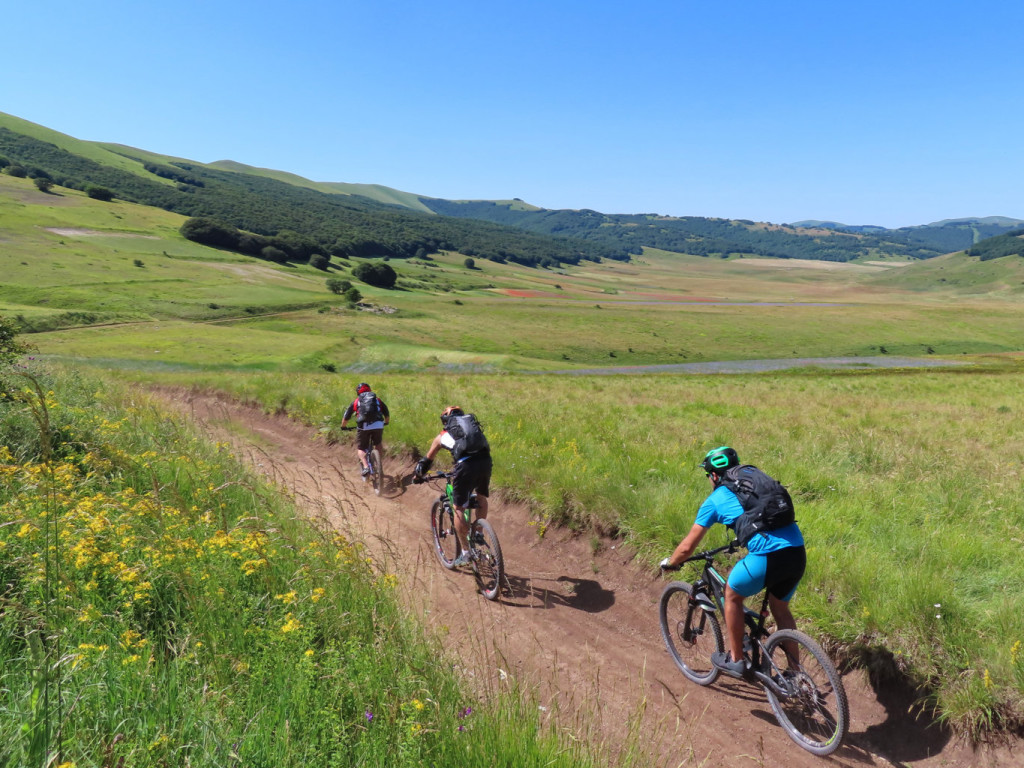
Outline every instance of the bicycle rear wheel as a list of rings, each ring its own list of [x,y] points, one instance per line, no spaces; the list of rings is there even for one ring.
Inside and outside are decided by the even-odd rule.
[[[368,461],[371,471],[371,476],[374,489],[376,495],[380,495],[383,485],[384,478],[383,473],[381,456],[379,450],[375,447],[368,453]]]
[[[765,687],[767,698],[777,719],[789,736],[803,748],[819,756],[831,754],[840,746],[849,725],[849,706],[841,678],[833,663],[817,642],[801,631],[785,629],[774,632],[763,645],[768,659],[768,672],[786,692],[786,696],[778,696],[771,688]]]
[[[724,642],[720,624],[716,612],[704,610],[694,599],[695,594],[690,583],[678,581],[669,584],[663,592],[660,602],[659,614],[663,638],[669,652],[678,667],[688,679],[704,687],[711,684],[719,677],[719,670],[711,664],[711,654],[717,651],[724,651]]]
[[[453,570],[453,563],[461,549],[455,530],[453,510],[448,505],[439,500],[434,502],[431,511],[431,526],[435,553],[442,566],[449,570]]]
[[[473,561],[473,568],[482,594],[489,600],[494,600],[498,597],[504,577],[504,565],[500,544],[492,526],[485,520],[478,520],[474,522],[471,534],[473,538],[472,548],[475,552],[477,557]]]

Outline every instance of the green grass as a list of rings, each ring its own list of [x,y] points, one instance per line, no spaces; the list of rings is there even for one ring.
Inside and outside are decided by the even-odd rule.
[[[607,759],[586,745],[564,739],[539,722],[538,709],[514,691],[473,690],[454,674],[441,639],[429,637],[397,606],[395,576],[368,558],[358,542],[301,517],[283,498],[238,466],[221,446],[209,445],[145,400],[108,383],[72,378],[53,381],[43,374],[45,401],[30,391],[0,405],[3,446],[0,450],[0,706],[0,765],[256,766],[599,765]]]
[[[496,482],[507,496],[529,502],[541,518],[623,534],[653,562],[688,528],[706,488],[694,466],[705,449],[727,442],[793,487],[811,548],[811,571],[794,608],[822,634],[853,655],[886,649],[925,686],[941,713],[965,732],[1014,727],[1024,721],[1024,672],[1020,665],[1021,611],[1016,532],[1024,516],[1019,498],[1021,455],[1021,264],[1015,256],[981,263],[958,254],[904,266],[749,259],[708,259],[650,250],[632,263],[605,263],[546,270],[482,261],[471,271],[458,253],[391,263],[401,276],[398,291],[357,285],[378,314],[350,309],[324,286],[326,274],[304,265],[281,267],[188,243],[178,233],[181,216],[123,203],[97,203],[76,192],[38,193],[29,180],[0,176],[0,310],[41,331],[24,337],[52,360],[113,371],[118,379],[212,387],[288,410],[313,425],[330,427],[349,400],[356,378],[370,378],[396,414],[387,436],[393,446],[426,448],[442,405],[456,401],[480,414],[496,447]],[[521,373],[576,368],[769,358],[902,355],[971,362],[974,369],[854,373],[801,372],[734,376],[551,377]],[[355,261],[336,264],[331,275],[348,276]],[[103,233],[57,235],[55,228]]]
[[[233,320],[244,334],[272,331],[282,343],[267,342],[262,359],[238,360],[232,337],[196,325],[197,349],[170,362],[204,369],[220,365],[315,371],[324,362],[353,369],[430,368],[449,363],[492,370],[519,370],[672,363],[776,357],[813,357],[887,354],[943,356],[1011,351],[1019,348],[1019,303],[1007,294],[1005,300],[949,301],[950,293],[921,292],[921,277],[907,289],[897,287],[928,270],[928,264],[893,267],[752,259],[708,259],[649,251],[634,263],[610,262],[556,270],[531,269],[483,261],[470,271],[459,254],[437,254],[429,260],[392,261],[404,289],[389,291],[358,284],[367,302],[389,313],[346,311],[343,300],[325,289],[326,273],[302,265],[285,267],[192,244],[179,235],[181,216],[122,202],[100,203],[69,189],[52,196],[36,191],[29,180],[0,176],[1,268],[6,278],[0,289],[0,308],[23,319],[40,351],[74,361],[87,356],[111,361],[137,346],[138,325],[107,328],[101,334],[79,329],[83,325],[131,321],[151,323],[144,335],[162,362],[181,341],[182,323]],[[1007,285],[1013,283],[1012,265],[985,263],[986,273],[1001,269]],[[353,263],[340,261],[329,274],[348,277]],[[136,352],[124,354],[124,363],[139,359]],[[287,318],[251,319],[286,312]]]
[[[709,489],[696,464],[707,449],[725,443],[785,482],[793,493],[809,547],[810,569],[794,606],[799,617],[853,659],[886,648],[925,688],[941,714],[962,730],[977,735],[982,714],[1000,728],[1024,721],[1024,663],[1014,645],[1024,634],[1019,585],[1024,578],[1017,531],[1024,517],[1019,491],[1024,463],[1024,368],[1003,362],[978,370],[829,373],[817,371],[769,375],[582,377],[391,374],[370,379],[393,412],[386,439],[393,450],[425,449],[435,431],[437,414],[445,404],[457,403],[477,414],[485,424],[496,460],[495,482],[505,496],[529,502],[540,520],[622,534],[652,563],[669,551],[692,524],[696,508]],[[214,375],[162,380],[226,391],[274,410],[283,407],[310,424],[331,428],[351,396],[350,376]]]

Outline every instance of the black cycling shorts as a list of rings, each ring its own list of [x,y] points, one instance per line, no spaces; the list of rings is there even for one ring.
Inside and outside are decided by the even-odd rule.
[[[479,496],[489,497],[489,486],[492,470],[492,459],[488,452],[471,456],[456,464],[452,480],[453,492],[453,499],[455,506],[461,509],[465,508],[469,500],[470,495],[474,490]]]
[[[383,428],[360,430],[357,431],[357,449],[363,451],[369,451],[371,448],[371,444],[379,448],[382,444],[382,440]]]
[[[802,578],[806,567],[806,549],[802,546],[790,547],[764,554],[749,554],[737,563],[729,574],[728,583],[732,589],[745,597],[749,597],[766,588],[770,594],[786,602],[790,600]]]

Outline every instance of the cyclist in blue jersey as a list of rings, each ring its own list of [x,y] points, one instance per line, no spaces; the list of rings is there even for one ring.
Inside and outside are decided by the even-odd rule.
[[[788,605],[804,573],[806,562],[804,542],[799,526],[794,522],[778,529],[757,533],[747,544],[748,554],[732,568],[727,582],[724,609],[728,638],[728,650],[714,653],[711,660],[715,667],[732,677],[742,677],[745,671],[742,641],[744,630],[743,612],[745,599],[767,588],[769,595],[769,606],[779,629],[795,629],[797,625]],[[732,528],[744,510],[735,493],[723,484],[726,471],[740,463],[737,453],[726,445],[709,451],[700,465],[707,474],[713,490],[699,508],[692,528],[670,556],[661,561],[662,569],[675,569],[692,554],[709,529],[717,522]]]

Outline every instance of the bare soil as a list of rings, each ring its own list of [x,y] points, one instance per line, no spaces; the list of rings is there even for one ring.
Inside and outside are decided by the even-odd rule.
[[[477,593],[475,578],[467,568],[449,572],[439,565],[430,546],[429,509],[438,492],[424,485],[411,485],[412,458],[385,457],[386,488],[379,498],[361,479],[352,445],[327,446],[312,428],[208,392],[162,391],[161,398],[193,418],[212,438],[230,443],[238,455],[293,496],[309,516],[322,517],[368,545],[380,568],[397,575],[403,600],[428,627],[443,635],[467,674],[467,684],[482,692],[513,686],[532,695],[541,712],[573,738],[603,745],[614,756],[631,747],[647,756],[639,764],[674,766],[784,765],[789,768],[830,764],[838,766],[1001,767],[1024,765],[1019,743],[972,749],[937,724],[907,713],[917,696],[899,684],[872,685],[865,670],[846,670],[843,680],[850,700],[851,727],[845,744],[830,758],[817,758],[794,744],[777,724],[760,688],[726,678],[705,689],[688,682],[675,667],[660,637],[657,605],[665,582],[619,541],[549,529],[541,536],[527,509],[492,496],[489,517],[501,539],[508,581],[498,602],[489,602]]]

